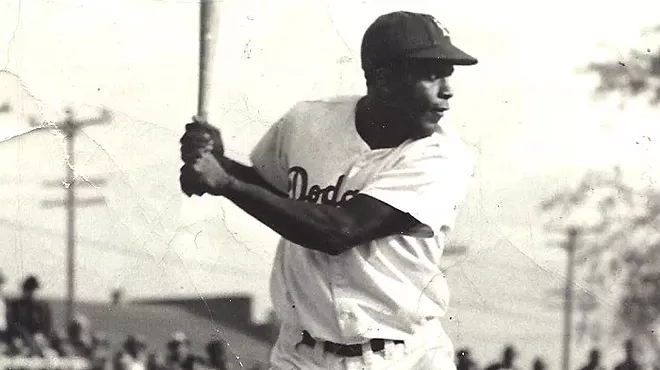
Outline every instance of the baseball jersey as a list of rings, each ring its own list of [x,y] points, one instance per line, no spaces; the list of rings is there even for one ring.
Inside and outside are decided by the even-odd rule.
[[[456,136],[439,127],[436,133],[423,139],[406,141],[397,147],[372,150],[358,133],[355,124],[355,110],[359,95],[298,103],[270,128],[251,153],[252,164],[263,178],[298,201],[334,205],[360,194],[368,195],[413,216],[422,225],[406,235],[391,236],[356,246],[337,256],[304,248],[283,238],[279,241],[271,275],[271,298],[279,318],[285,323],[305,329],[318,339],[348,344],[365,342],[369,338],[407,339],[425,319],[443,316],[448,306],[449,290],[439,265],[446,234],[454,225],[457,205],[466,194],[473,167],[469,150]]]

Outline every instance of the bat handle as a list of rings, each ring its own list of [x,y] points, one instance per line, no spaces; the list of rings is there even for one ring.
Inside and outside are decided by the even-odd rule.
[[[217,29],[217,13],[216,6],[212,0],[201,0],[200,5],[200,22],[199,45],[199,68],[197,117],[206,122],[208,115],[208,110],[210,94],[210,86],[212,78],[213,66],[212,66],[215,48],[215,40]]]
[[[208,124],[208,116],[206,115],[202,115],[198,114],[192,117],[192,121],[193,123],[204,124]]]

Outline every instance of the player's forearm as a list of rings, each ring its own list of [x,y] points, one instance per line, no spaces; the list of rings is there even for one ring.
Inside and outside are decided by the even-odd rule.
[[[332,206],[314,204],[278,196],[260,186],[235,179],[228,188],[223,191],[223,195],[249,214],[276,232],[284,238],[301,246],[333,255],[337,255],[350,248],[359,232],[351,221],[349,216],[340,208]]]
[[[287,195],[279,190],[263,179],[253,167],[247,166],[226,157],[220,159],[221,165],[235,178],[240,180],[243,182],[255,185],[266,189],[271,192],[272,192],[281,197],[287,197]]]

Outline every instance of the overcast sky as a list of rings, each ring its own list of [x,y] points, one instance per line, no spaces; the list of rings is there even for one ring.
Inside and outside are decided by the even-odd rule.
[[[85,129],[77,141],[76,172],[85,178],[103,177],[108,184],[79,190],[79,197],[104,196],[106,204],[79,210],[79,296],[88,299],[106,299],[112,286],[124,285],[132,296],[240,292],[256,294],[259,313],[268,307],[267,282],[276,236],[221,199],[185,199],[178,190],[178,139],[196,107],[197,41],[197,5],[191,1],[120,0],[109,2],[82,0],[0,0],[0,102],[8,100],[15,110],[0,116],[1,205],[0,210],[0,267],[9,276],[11,292],[25,274],[33,271],[44,277],[45,295],[62,295],[65,289],[64,209],[42,209],[41,200],[62,198],[65,191],[43,187],[43,180],[61,180],[64,175],[64,144],[58,132],[46,130],[20,135],[29,130],[28,116],[47,122],[61,120],[65,106],[72,106],[83,117],[93,117],[102,105],[115,113],[111,123]],[[641,34],[660,11],[658,2],[635,0],[607,5],[597,1],[407,1],[224,0],[214,76],[211,119],[222,130],[230,154],[242,160],[269,125],[295,101],[338,94],[361,94],[365,90],[359,63],[359,43],[363,31],[379,13],[399,9],[430,12],[451,30],[454,42],[480,60],[478,66],[458,68],[452,80],[456,96],[445,124],[455,125],[478,154],[477,171],[454,238],[470,247],[469,255],[458,262],[464,273],[489,282],[493,277],[469,268],[483,263],[501,268],[533,269],[548,276],[548,287],[562,279],[562,251],[546,247],[546,236],[539,229],[538,202],[564,186],[574,186],[586,170],[621,165],[638,185],[658,178],[659,114],[642,103],[633,103],[621,110],[616,100],[594,100],[595,77],[579,71],[589,62],[624,54],[631,48],[645,48]],[[538,288],[501,280],[501,287],[525,294]],[[487,293],[488,288],[477,286],[470,292],[453,292],[460,300]]]

